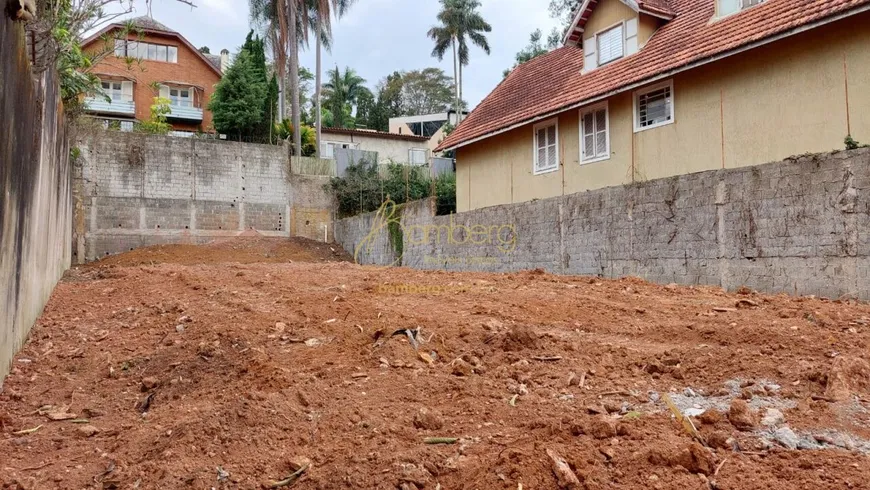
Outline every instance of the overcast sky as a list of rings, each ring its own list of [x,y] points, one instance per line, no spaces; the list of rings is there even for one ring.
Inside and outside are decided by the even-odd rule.
[[[441,62],[431,57],[432,43],[425,33],[435,24],[439,4],[438,0],[357,0],[347,15],[333,25],[334,43],[332,53],[324,53],[323,61],[324,71],[337,65],[341,67],[350,66],[366,79],[370,88],[389,73],[438,66],[453,76],[452,57],[447,57]],[[494,28],[488,37],[492,52],[489,56],[477,48],[472,48],[470,65],[464,69],[464,97],[473,108],[502,80],[503,70],[513,65],[515,54],[528,43],[529,33],[540,27],[546,35],[557,22],[549,17],[547,9],[548,0],[482,0],[481,14]],[[214,54],[225,48],[234,53],[243,42],[249,28],[247,0],[194,0],[198,7],[193,9],[172,0],[153,0],[152,12],[154,19],[178,31],[197,47],[207,45]],[[314,71],[314,49],[302,53],[301,64]],[[136,0],[137,15],[146,15],[144,0]]]

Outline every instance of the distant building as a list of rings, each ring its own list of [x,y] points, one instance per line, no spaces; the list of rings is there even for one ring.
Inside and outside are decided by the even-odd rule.
[[[378,152],[378,163],[395,163],[417,165],[424,165],[429,162],[430,152],[428,145],[429,138],[407,134],[390,133],[372,130],[358,129],[323,128],[321,140],[321,158],[330,159],[334,158],[335,149],[342,148]]]
[[[445,137],[444,131],[444,127],[448,122],[455,126],[457,123],[457,112],[452,110],[448,112],[423,115],[406,116],[389,119],[389,132],[394,134],[413,135],[428,138],[427,148],[432,152]]]
[[[126,40],[114,40],[114,51],[95,65],[93,72],[100,78],[103,90],[111,100],[100,97],[86,98],[85,103],[87,112],[123,130],[132,130],[134,122],[149,119],[153,99],[158,96],[169,99],[171,112],[168,118],[177,136],[199,131],[212,131],[212,114],[206,109],[215,87],[229,63],[229,51],[223,50],[220,55],[203,54],[179,33],[148,17],[140,17],[109,25],[83,42],[83,49],[92,52],[105,49],[104,39],[113,37],[112,33],[123,28],[127,22],[132,22],[138,31],[129,33]],[[127,57],[140,60],[130,66],[126,63]]]

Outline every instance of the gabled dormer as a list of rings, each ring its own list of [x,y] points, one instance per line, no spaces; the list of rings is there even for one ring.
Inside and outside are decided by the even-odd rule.
[[[583,0],[575,13],[574,18],[563,40],[565,45],[582,47],[584,51],[584,73],[631,55],[641,50],[658,28],[673,17],[673,12],[668,5],[667,0],[648,0],[644,1],[624,0]]]
[[[714,20],[720,19],[737,13],[764,2],[764,0],[716,0],[716,7]]]

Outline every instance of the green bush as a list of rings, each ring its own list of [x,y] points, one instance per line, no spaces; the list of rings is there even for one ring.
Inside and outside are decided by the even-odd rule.
[[[345,176],[332,178],[329,186],[334,193],[338,206],[338,213],[340,218],[377,210],[385,200],[389,199],[398,204],[402,204],[430,197],[434,193],[437,197],[437,214],[448,214],[456,211],[455,174],[441,175],[433,181],[428,174],[428,167],[420,167],[395,164],[389,164],[383,173],[379,172],[378,165],[366,161],[347,167]]]
[[[167,134],[171,131],[172,127],[167,121],[167,117],[171,113],[170,100],[163,97],[155,97],[150,108],[150,119],[142,122],[135,126],[135,131],[153,134]]]
[[[316,135],[313,127],[302,125],[301,142],[302,140],[302,148],[301,155],[307,157],[316,155]],[[290,119],[284,119],[282,122],[274,124],[274,131],[275,137],[279,140],[285,140],[291,145],[291,151],[295,149],[293,141],[293,127]]]
[[[435,187],[437,200],[436,211],[436,215],[446,215],[456,213],[456,174],[451,172],[439,175],[435,180]]]

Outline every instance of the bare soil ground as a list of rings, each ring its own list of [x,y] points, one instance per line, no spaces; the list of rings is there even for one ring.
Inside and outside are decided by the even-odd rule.
[[[556,276],[534,271],[502,275],[362,267],[346,262],[341,252],[303,242],[257,238],[198,247],[180,246],[140,250],[70,271],[55,291],[0,391],[0,489],[57,489],[252,489],[286,478],[302,465],[306,469],[288,487],[303,489],[711,489],[870,488],[870,368],[867,363],[870,338],[870,307],[855,302],[746,292],[727,294],[718,288],[655,285],[631,278],[620,280]],[[674,417],[667,402],[688,415],[698,434]],[[427,437],[450,437],[449,444],[426,444]]]

